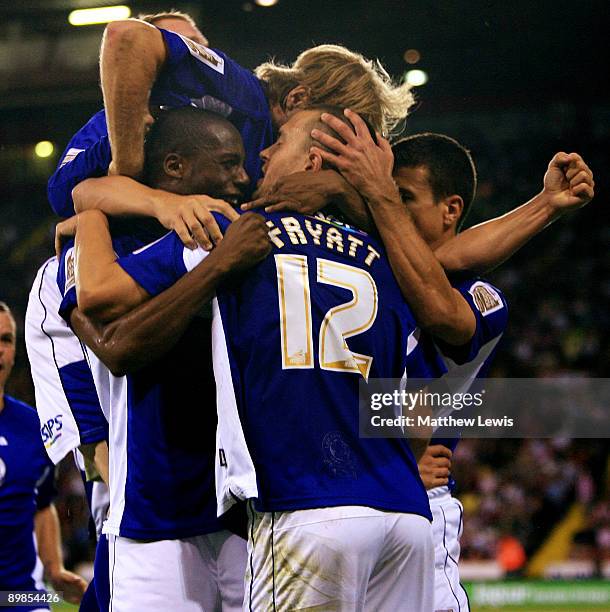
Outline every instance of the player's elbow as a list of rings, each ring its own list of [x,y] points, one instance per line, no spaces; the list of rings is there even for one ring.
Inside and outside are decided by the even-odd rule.
[[[80,182],[73,188],[71,193],[75,212],[79,213],[94,207],[91,203],[94,201],[95,191],[94,187],[95,183],[95,179],[87,179]]]
[[[417,321],[421,329],[434,335],[434,332],[452,325],[452,321],[453,315],[450,304],[438,300],[433,303],[429,302],[423,310],[418,314]]]
[[[432,336],[457,347],[465,344],[471,340],[476,328],[476,321],[471,311],[468,307],[464,308],[455,300],[441,301],[433,307],[425,310],[426,311],[418,322],[421,328]]]
[[[119,20],[111,22],[106,26],[102,43],[102,54],[113,52],[122,54],[129,53],[135,48],[141,49],[149,55],[156,55],[160,57],[164,50],[164,46],[161,35],[157,28],[146,22],[135,19],[129,19],[125,20]]]
[[[142,30],[149,26],[140,20],[130,19],[112,21],[105,27],[104,34],[104,45],[113,45],[123,44],[126,42],[131,42],[137,38]]]
[[[90,288],[77,287],[77,300],[79,310],[86,316],[99,323],[106,323],[116,318],[116,303],[111,294],[105,291],[103,285],[98,288]]]
[[[106,366],[113,376],[118,377],[124,376],[132,371],[129,356],[128,354],[114,346],[102,346],[96,353],[104,365]]]
[[[468,343],[472,338],[475,332],[476,324],[474,318],[464,317],[458,313],[448,312],[443,318],[430,324],[428,327],[422,326],[430,335],[443,341],[452,346],[462,346]]]

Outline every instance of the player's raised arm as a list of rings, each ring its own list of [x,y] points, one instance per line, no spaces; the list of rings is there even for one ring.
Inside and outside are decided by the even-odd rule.
[[[109,172],[135,177],[142,171],[144,160],[144,138],[146,130],[153,120],[149,110],[149,101],[150,93],[156,77],[166,59],[167,54],[162,35],[156,27],[139,20],[124,20],[110,23],[106,28],[102,42],[100,60],[100,73],[108,131],[112,152],[112,163]]]
[[[471,309],[462,296],[452,288],[437,258],[418,232],[406,208],[402,203],[397,187],[392,178],[393,156],[388,142],[378,136],[379,145],[374,142],[365,124],[358,115],[346,109],[345,114],[353,124],[355,132],[338,119],[328,114],[322,115],[322,120],[340,135],[346,144],[318,130],[312,131],[312,136],[333,152],[315,148],[322,158],[335,165],[353,186],[364,196],[385,246],[392,269],[405,298],[413,310],[419,324],[433,335],[452,345],[463,345],[471,339],[475,331],[476,321]]]
[[[594,198],[594,186],[593,173],[578,153],[566,153],[560,152],[555,155],[550,162],[544,178],[542,191],[528,202],[501,216],[465,230],[434,251],[445,269],[449,271],[472,270],[481,273],[492,270],[510,257],[534,236],[563,215],[581,208]]]

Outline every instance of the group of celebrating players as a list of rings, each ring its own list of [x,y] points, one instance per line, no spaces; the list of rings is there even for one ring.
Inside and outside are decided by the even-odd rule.
[[[108,24],[101,48],[101,80],[105,106],[73,137],[47,187],[50,204],[65,220],[57,225],[56,254],[39,268],[29,299],[25,329],[39,420],[35,435],[54,464],[73,451],[84,470],[98,534],[94,579],[81,602],[81,609],[124,611],[300,610],[467,611],[470,607],[457,570],[463,507],[452,495],[451,460],[458,439],[437,436],[421,445],[404,438],[359,437],[358,383],[376,378],[437,380],[451,377],[464,391],[487,373],[507,321],[507,304],[501,292],[478,275],[497,266],[558,217],[587,203],[593,196],[593,174],[578,154],[557,153],[551,160],[539,195],[503,216],[458,233],[476,192],[476,171],[469,151],[447,135],[424,133],[387,141],[407,115],[414,99],[407,85],[394,85],[380,65],[337,45],[322,45],[303,52],[291,66],[264,63],[252,74],[209,44],[188,15],[172,12]],[[31,546],[20,577],[8,580],[0,572],[0,588],[34,590],[35,551]],[[14,354],[14,322],[7,307],[0,320]],[[12,361],[3,351],[0,372],[2,394]],[[21,532],[30,540],[35,490],[29,484],[30,521]],[[18,403],[5,397],[0,425]],[[30,409],[19,403],[22,419],[33,433]],[[0,513],[8,489],[0,474]]]

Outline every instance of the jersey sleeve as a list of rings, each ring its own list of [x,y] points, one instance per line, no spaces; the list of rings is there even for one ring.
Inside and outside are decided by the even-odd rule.
[[[48,180],[47,189],[48,199],[55,213],[63,217],[71,217],[74,213],[74,204],[72,198],[72,190],[77,184],[86,179],[106,175],[111,161],[111,151],[107,131],[105,112],[102,110],[92,117],[72,138],[62,155],[57,168]]]
[[[118,265],[151,295],[157,295],[177,281],[180,277],[186,273],[182,257],[183,245],[175,232],[170,232],[161,238],[117,260]]]
[[[167,50],[167,60],[157,80],[150,96],[154,103],[177,105],[189,104],[193,98],[197,99],[206,96],[211,96],[228,105],[234,111],[252,118],[268,119],[269,111],[267,99],[260,81],[252,72],[244,68],[220,51],[206,47],[178,34],[160,28]]]
[[[49,460],[49,464],[45,468],[43,473],[36,485],[36,510],[39,511],[49,507],[57,493],[55,486],[55,470],[53,465]]]
[[[73,308],[77,308],[77,301],[75,271],[74,244],[74,240],[72,239],[64,245],[59,261],[57,277],[57,282],[62,298],[59,308],[59,314],[70,326],[70,314]]]
[[[170,232],[158,240],[135,251],[127,256],[118,258],[117,262],[126,272],[152,296],[158,295],[171,286],[180,278],[199,264],[207,257],[208,253],[200,247],[194,250],[186,249],[175,232]],[[223,235],[230,223],[228,219],[219,213],[213,212],[215,218]]]
[[[436,344],[443,354],[455,361],[458,365],[470,362],[478,355],[482,347],[495,340],[499,339],[505,331],[508,319],[508,305],[501,291],[483,279],[478,279],[456,283],[454,287],[464,298],[474,313],[476,321],[476,327],[472,339],[465,345],[456,347],[435,339]]]

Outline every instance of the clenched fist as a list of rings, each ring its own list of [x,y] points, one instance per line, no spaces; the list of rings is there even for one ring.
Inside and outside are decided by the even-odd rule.
[[[559,152],[551,160],[544,178],[544,192],[548,197],[549,204],[558,214],[578,209],[591,201],[594,196],[594,186],[593,173],[579,154]]]
[[[451,466],[452,451],[448,448],[442,445],[432,445],[427,447],[426,451],[419,461],[418,466],[421,478],[426,490],[441,486],[448,485]]]
[[[228,272],[237,272],[245,270],[255,265],[264,259],[271,252],[271,244],[268,233],[269,229],[264,218],[260,215],[253,213],[245,213],[238,219],[230,224],[222,240],[215,250],[216,254],[227,267]]]

